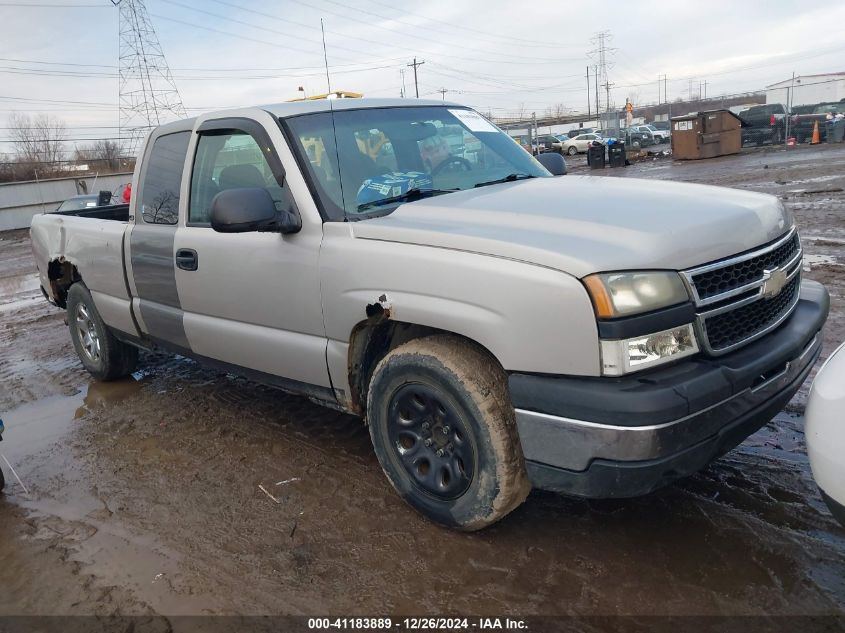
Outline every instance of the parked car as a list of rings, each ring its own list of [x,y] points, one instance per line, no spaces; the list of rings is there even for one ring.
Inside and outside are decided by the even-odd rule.
[[[586,134],[582,134],[569,138],[563,145],[567,154],[571,156],[580,153],[586,153],[591,143],[595,141],[602,142],[602,138],[599,134],[593,133]]]
[[[802,250],[792,216],[777,197],[748,191],[666,181],[582,176],[555,177],[539,163],[560,164],[561,156],[549,153],[535,159],[475,111],[457,104],[407,99],[350,99],[291,103],[210,113],[157,127],[146,137],[136,166],[132,199],[121,221],[48,214],[34,217],[30,237],[42,290],[49,301],[67,310],[70,338],[83,366],[98,380],[115,380],[135,370],[139,348],[166,350],[285,389],[365,419],[379,463],[399,495],[428,518],[459,529],[477,530],[501,518],[523,502],[532,486],[592,499],[640,496],[700,469],[772,419],[801,385],[819,354],[830,299],[822,284],[802,280]],[[437,129],[458,124],[482,146],[477,164],[442,151]],[[382,130],[395,151],[396,168],[384,172],[356,142],[356,132]],[[306,153],[313,143],[330,151]]]
[[[591,127],[585,127],[587,128],[573,129],[566,133],[569,138],[574,138],[578,136],[583,134],[587,134],[596,133],[595,129]]]
[[[815,124],[818,123],[821,143],[827,140],[827,117],[829,113],[845,112],[845,103],[839,102],[825,102],[817,104],[793,107],[790,119],[790,135],[796,137],[797,143],[803,143],[811,140]]]
[[[534,153],[550,152],[551,151],[562,153],[563,150],[561,141],[555,136],[550,134],[545,135],[538,135],[536,140],[533,145]]]
[[[809,396],[805,414],[805,434],[808,454],[813,475],[832,514],[845,526],[845,343],[830,356],[815,377]]]
[[[644,134],[650,134],[654,143],[657,144],[668,142],[670,134],[666,131],[661,130],[650,124],[643,125],[635,126],[631,128]]]
[[[650,130],[642,131],[632,128],[624,128],[620,130],[620,135],[628,147],[646,147],[654,144],[654,138]]]
[[[653,121],[646,124],[655,128],[661,131],[667,132],[667,135],[671,133],[671,124],[669,120],[664,120],[660,121]]]
[[[99,194],[85,194],[83,195],[76,195],[64,201],[56,208],[54,212],[60,212],[75,211],[99,206]]]
[[[785,138],[787,110],[783,104],[768,104],[764,105],[753,106],[740,112],[738,116],[744,123],[741,134],[742,145],[778,144],[783,143]]]

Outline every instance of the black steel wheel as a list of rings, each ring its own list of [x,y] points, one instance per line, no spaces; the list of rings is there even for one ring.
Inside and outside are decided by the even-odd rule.
[[[453,499],[464,493],[470,485],[475,472],[477,458],[471,435],[456,405],[442,392],[422,383],[408,383],[398,388],[393,394],[389,405],[388,436],[395,454],[417,486],[423,491],[442,499]]]
[[[392,485],[406,502],[433,521],[467,531],[480,529],[500,519],[523,502],[530,489],[504,371],[495,358],[475,344],[455,336],[439,335],[409,341],[389,352],[375,367],[368,390],[367,418],[376,456]]]

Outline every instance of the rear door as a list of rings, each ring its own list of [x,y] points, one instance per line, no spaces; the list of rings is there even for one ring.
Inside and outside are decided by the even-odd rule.
[[[138,185],[135,192],[134,225],[130,225],[128,256],[126,260],[133,300],[133,309],[142,331],[157,343],[179,350],[189,350],[183,323],[183,312],[176,285],[174,258],[174,244],[180,208],[183,175],[191,132],[185,123],[180,123],[156,129],[146,145]]]

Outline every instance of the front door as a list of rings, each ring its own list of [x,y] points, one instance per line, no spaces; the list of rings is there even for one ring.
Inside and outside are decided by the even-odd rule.
[[[318,259],[323,227],[318,221],[304,221],[301,232],[287,235],[271,232],[219,233],[210,228],[209,214],[214,195],[226,189],[261,187],[269,192],[279,210],[295,205],[275,143],[284,143],[277,127],[273,139],[265,127],[248,118],[232,118],[207,121],[198,128],[193,157],[187,213],[175,235],[176,283],[184,315],[184,328],[193,354],[250,369],[269,382],[292,382],[330,388],[326,359],[326,341],[320,294]],[[267,114],[267,125],[276,125]]]

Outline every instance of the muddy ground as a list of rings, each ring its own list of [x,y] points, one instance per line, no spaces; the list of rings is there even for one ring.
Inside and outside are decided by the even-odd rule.
[[[615,502],[587,502],[539,492],[499,524],[477,534],[458,534],[432,525],[407,508],[390,489],[374,457],[361,421],[182,359],[146,353],[136,377],[109,385],[92,381],[76,360],[62,312],[41,300],[26,231],[0,234],[0,414],[8,429],[0,448],[28,490],[11,480],[0,502],[0,614],[569,614],[845,614],[845,531],[829,516],[812,481],[805,452],[802,418],[806,389],[772,423],[703,472],[646,498]],[[780,195],[796,216],[808,255],[805,275],[829,285],[833,309],[825,337],[825,356],[845,337],[845,146],[754,151],[717,160],[679,163],[663,158],[605,172],[608,176],[674,179],[764,191]],[[571,172],[586,170],[575,160]]]

